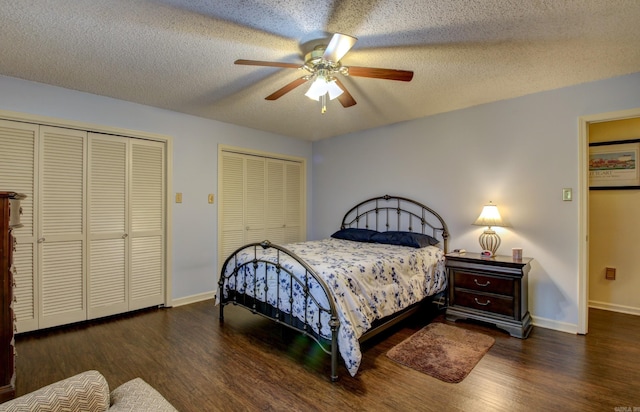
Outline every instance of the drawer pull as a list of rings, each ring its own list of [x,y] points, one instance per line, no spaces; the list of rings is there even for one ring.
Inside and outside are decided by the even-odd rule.
[[[492,302],[489,299],[485,300],[487,301],[483,303],[478,300],[478,298],[474,298],[476,304],[480,305],[481,306],[487,306]]]
[[[475,284],[482,287],[486,287],[490,285],[491,282],[487,280],[486,283],[483,284],[479,283],[477,279],[475,277],[474,280]]]

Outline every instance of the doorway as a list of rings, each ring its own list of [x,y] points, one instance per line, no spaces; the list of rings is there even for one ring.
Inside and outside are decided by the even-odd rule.
[[[590,261],[589,252],[589,206],[590,202],[589,193],[589,135],[590,125],[597,123],[609,122],[640,117],[640,108],[622,111],[605,113],[580,117],[579,122],[579,145],[580,149],[579,158],[580,171],[579,182],[581,196],[579,203],[579,237],[580,241],[579,248],[578,301],[579,318],[578,321],[578,333],[585,335],[588,331],[589,287],[590,284],[589,279],[590,275],[589,270]]]

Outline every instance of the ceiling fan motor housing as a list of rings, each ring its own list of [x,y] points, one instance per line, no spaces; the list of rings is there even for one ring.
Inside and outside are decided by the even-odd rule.
[[[327,60],[323,58],[327,45],[317,45],[314,49],[305,55],[305,62],[302,67],[311,73],[312,75],[317,74],[323,76],[329,76],[339,72],[347,76],[348,72],[340,63]]]

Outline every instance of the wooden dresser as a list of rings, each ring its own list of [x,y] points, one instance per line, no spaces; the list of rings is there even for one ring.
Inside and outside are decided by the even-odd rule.
[[[509,332],[512,337],[526,338],[532,329],[531,319],[528,309],[527,299],[528,291],[528,274],[530,267],[531,258],[524,258],[516,261],[509,256],[482,257],[479,253],[451,253],[446,256],[449,279],[449,306],[446,312],[446,319],[453,321],[460,319],[472,319],[494,324],[498,327]]]
[[[13,398],[15,394],[15,354],[14,343],[15,321],[13,310],[13,288],[14,284],[13,273],[14,268],[12,262],[14,247],[14,241],[11,230],[20,226],[20,201],[25,196],[11,192],[0,192],[0,313],[0,403]]]

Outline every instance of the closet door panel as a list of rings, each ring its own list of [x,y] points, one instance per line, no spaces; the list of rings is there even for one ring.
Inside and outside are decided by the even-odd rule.
[[[90,319],[124,312],[128,310],[128,264],[126,250],[128,244],[127,215],[127,201],[128,142],[127,138],[90,133],[88,143],[89,156],[88,161],[88,214],[89,248],[87,256],[89,269],[87,282],[88,292],[88,318]]]
[[[265,219],[266,197],[266,163],[264,158],[248,156],[245,161],[245,166],[246,170],[245,177],[244,191],[245,205],[245,236],[244,243],[260,242],[266,239],[266,226]]]
[[[130,254],[131,265],[129,279],[130,296],[129,301],[129,310],[133,310],[165,303],[165,257],[164,253],[165,235],[165,159],[164,144],[158,142],[139,140],[132,140],[131,145],[131,176],[130,207],[131,225],[129,238],[131,243]]]
[[[284,177],[285,173],[284,162],[280,160],[271,159],[267,159],[266,197],[267,197],[265,218],[266,228],[266,239],[276,244],[281,244],[285,243],[285,216],[286,212],[285,207],[285,196]]]
[[[132,271],[130,297],[131,305],[130,309],[137,309],[157,305],[164,304],[164,289],[163,264],[163,240],[161,236],[146,236],[132,239],[132,246],[131,253],[133,257],[131,271]]]
[[[22,227],[12,230],[16,245],[14,256],[14,279],[16,286],[13,291],[15,296],[14,311],[17,320],[16,327],[19,332],[24,332],[38,329],[38,320],[36,304],[38,298],[36,284],[35,256],[36,232],[34,215],[35,209],[35,192],[37,173],[37,147],[39,126],[18,122],[0,120],[0,147],[2,151],[2,160],[0,164],[0,191],[6,191],[27,194],[26,198],[21,201],[22,214],[21,219]]]
[[[224,217],[221,223],[221,240],[219,238],[221,254],[219,257],[221,262],[234,251],[245,243],[244,238],[245,229],[244,220],[245,207],[244,200],[244,183],[245,177],[244,160],[242,156],[234,153],[229,153],[223,152],[221,158],[222,178],[220,204],[220,212]]]
[[[82,241],[67,240],[69,241],[54,241],[43,243],[41,251],[42,270],[41,277],[42,298],[41,305],[42,309],[40,327],[49,327],[78,321],[86,319],[86,312],[84,294],[83,245]]]
[[[95,239],[90,242],[90,252],[88,256],[89,263],[88,294],[88,318],[91,319],[126,312],[128,308],[128,295],[125,258],[126,254],[124,239]]]
[[[85,268],[85,179],[86,161],[85,156],[86,132],[41,126],[40,131],[40,179],[38,216],[41,223],[38,239],[39,248],[40,290],[39,327],[44,328],[78,321],[86,319]]]
[[[302,229],[303,215],[304,211],[302,207],[303,203],[303,174],[302,165],[297,162],[284,162],[285,173],[284,184],[285,189],[284,200],[284,208],[286,212],[284,216],[284,243],[300,242],[305,240],[305,234]]]

